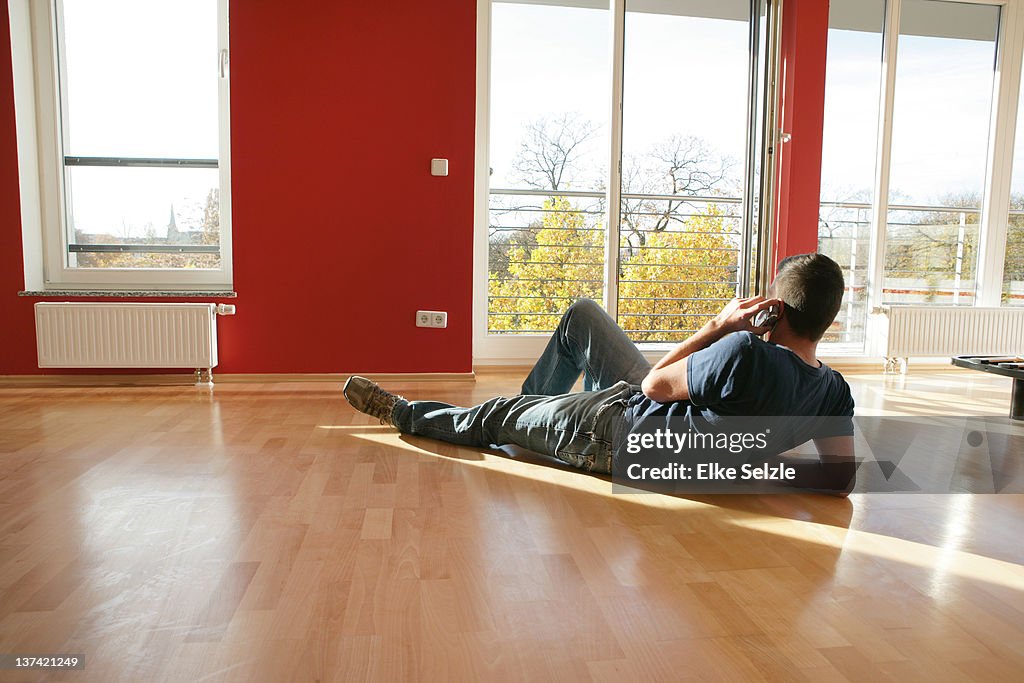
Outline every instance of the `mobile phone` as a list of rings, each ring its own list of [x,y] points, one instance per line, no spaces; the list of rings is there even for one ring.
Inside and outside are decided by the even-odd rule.
[[[757,328],[764,327],[773,327],[779,321],[779,313],[777,307],[773,305],[768,308],[761,311],[756,314],[753,321],[753,326]]]

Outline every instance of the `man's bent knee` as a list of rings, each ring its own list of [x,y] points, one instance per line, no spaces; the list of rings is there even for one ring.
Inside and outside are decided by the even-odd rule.
[[[600,305],[592,299],[588,298],[581,298],[573,302],[568,308],[567,312],[575,311],[576,312],[588,312],[603,311]]]
[[[585,298],[577,300],[568,307],[563,317],[563,321],[569,321],[575,318],[592,320],[607,317],[607,315],[603,308],[595,300]]]
[[[575,301],[567,310],[562,319],[563,328],[571,325],[577,328],[581,326],[592,330],[616,325],[615,322],[598,302],[586,298]]]

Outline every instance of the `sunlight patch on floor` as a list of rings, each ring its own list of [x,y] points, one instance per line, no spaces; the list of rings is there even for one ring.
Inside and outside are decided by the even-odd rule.
[[[926,593],[937,601],[948,597],[945,577],[953,577],[1002,586],[1017,591],[1024,592],[1024,573],[1019,565],[960,550],[958,546],[963,537],[960,528],[964,524],[963,514],[954,514],[949,521],[952,526],[942,546],[935,546],[872,532],[824,525],[812,522],[755,516],[728,520],[734,525],[751,530],[832,547],[848,552],[864,554],[880,559],[912,565],[931,572]]]
[[[406,437],[387,427],[387,431],[352,433],[353,437],[379,444],[393,447],[423,456],[430,456],[454,460],[468,466],[503,472],[510,475],[617,499],[628,499],[632,502],[641,502],[652,507],[674,510],[715,507],[706,503],[639,490],[634,493],[612,492],[612,482],[608,479],[599,478],[574,470],[563,470],[546,463],[528,462],[514,457],[496,454],[475,448],[460,447],[424,439],[424,447],[405,439],[419,439],[419,437]],[[452,455],[437,452],[429,448],[451,449]]]

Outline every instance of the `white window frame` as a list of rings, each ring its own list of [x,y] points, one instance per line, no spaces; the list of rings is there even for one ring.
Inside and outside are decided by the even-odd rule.
[[[491,0],[477,0],[475,173],[474,180],[473,353],[476,365],[513,365],[532,364],[542,352],[551,336],[546,334],[488,334],[488,283],[490,175],[489,142],[490,98]],[[609,114],[611,158],[621,159],[621,126],[623,87],[624,29],[627,0],[608,0],[611,58],[619,68],[611,68],[611,110]],[[605,244],[605,277],[604,292],[609,314],[616,317],[618,276],[616,265],[609,252],[617,249],[619,222],[619,195],[621,191],[621,170],[615,163],[609,167],[608,214],[605,218],[608,229]],[[773,216],[772,201],[764,198],[774,187],[777,174],[771,173],[767,179],[762,177],[762,187],[748,187],[744,193],[762,193],[762,207],[755,230],[762,231],[770,239]],[[642,343],[637,346],[652,363],[662,357],[671,343]],[[766,120],[760,123],[765,140],[764,145],[777,149],[780,142],[772,121]],[[766,101],[777,102],[776,74],[771,78]],[[781,16],[781,0],[768,0],[775,8],[777,15]],[[768,63],[778,70],[777,58],[768,56]],[[757,286],[750,280],[740,285],[746,288]],[[566,4],[564,0],[551,0],[551,4]],[[771,36],[763,36],[762,41],[771,42]],[[544,5],[546,0],[529,0]],[[587,0],[576,0],[583,6]],[[749,258],[749,253],[743,253],[742,258]],[[778,28],[773,39],[778,40]]]
[[[10,20],[19,157],[23,241],[26,291],[83,290],[230,291],[232,287],[232,250],[231,227],[228,0],[217,0],[219,65],[211,62],[210,69],[219,68],[218,99],[220,230],[221,267],[217,269],[182,269],[72,268],[67,265],[66,197],[64,193],[63,132],[59,108],[58,47],[57,19],[60,9],[59,0],[8,0]]]
[[[996,41],[996,52],[984,190],[979,232],[979,252],[977,265],[975,306],[999,306],[1002,292],[1012,173],[1012,167],[1024,46],[1024,18],[1020,0],[933,0],[939,2],[955,1],[960,4],[999,6],[1001,11]],[[868,311],[875,314],[881,312],[882,291],[884,285],[893,117],[900,19],[903,0],[886,0],[885,13],[875,176],[868,270]],[[869,315],[866,351],[869,355],[879,355],[872,343],[884,338],[877,326],[883,322],[877,315]]]

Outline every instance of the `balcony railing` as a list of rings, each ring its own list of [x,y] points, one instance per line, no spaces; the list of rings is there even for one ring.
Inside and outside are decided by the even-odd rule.
[[[623,193],[620,219],[618,321],[635,341],[675,341],[694,333],[735,294],[740,255],[741,218],[739,197]],[[550,333],[570,301],[584,297],[602,300],[604,289],[606,193],[595,190],[496,189],[491,191],[488,330],[492,334]],[[886,279],[883,285],[883,302],[926,302],[970,305],[974,303],[979,208],[909,205],[889,205]],[[819,227],[819,249],[836,260],[843,269],[847,287],[843,307],[825,341],[852,344],[864,342],[871,204],[854,202],[822,202]],[[1024,283],[1015,280],[1006,287],[1010,304],[1024,304]],[[1007,270],[1024,265],[1024,255],[1007,259]],[[1024,210],[1010,211],[1011,219],[1024,225]]]
[[[970,306],[974,301],[979,208],[906,204],[888,206],[885,278],[882,284],[882,303],[937,303]],[[839,343],[862,344],[865,338],[868,261],[870,238],[870,204],[853,202],[822,202],[819,217],[819,249],[842,265],[847,283],[847,293],[840,314],[824,340]]]
[[[733,197],[623,193],[617,268],[620,287],[616,293],[619,322],[636,341],[668,341],[687,336],[699,328],[735,294],[740,250],[740,217],[736,211],[741,199]],[[498,189],[491,192],[489,300],[488,331],[494,334],[550,333],[568,304],[579,298],[604,298],[606,196],[603,191],[565,191]]]

